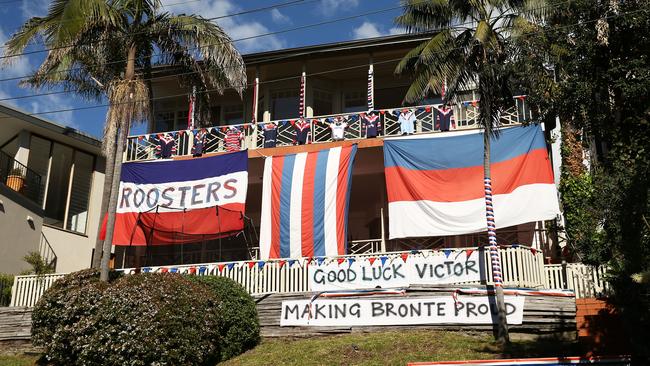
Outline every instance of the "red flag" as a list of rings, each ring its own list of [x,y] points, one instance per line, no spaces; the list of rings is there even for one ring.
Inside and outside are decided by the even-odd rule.
[[[339,265],[345,261],[345,258],[338,258],[337,261]]]
[[[189,269],[189,273],[193,275],[197,274],[196,273],[196,267],[190,267]]]
[[[465,251],[466,257],[468,258],[470,257],[474,250],[472,249],[468,249],[466,250]]]
[[[401,255],[401,259],[402,258],[404,262],[406,262],[408,257],[408,253],[402,253]]]
[[[222,272],[225,266],[225,264],[219,264],[218,266],[219,272]]]
[[[277,263],[279,264],[279,268],[282,268],[286,263],[286,261],[285,260],[281,260]]]
[[[530,248],[531,253],[534,255],[536,255],[537,251],[535,248]]]
[[[377,258],[373,257],[369,257],[371,258],[368,258],[368,262],[369,261],[371,265],[373,265]]]
[[[255,262],[251,262],[253,261],[247,263],[249,268],[250,269],[254,267],[255,266]]]
[[[160,269],[161,273],[168,273],[168,268],[164,267]]]

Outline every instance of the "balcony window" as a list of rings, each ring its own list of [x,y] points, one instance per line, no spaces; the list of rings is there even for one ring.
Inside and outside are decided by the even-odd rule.
[[[333,113],[333,97],[332,93],[326,91],[318,90],[313,90],[313,115],[317,116],[322,115],[328,115]]]
[[[86,231],[88,210],[95,160],[93,155],[77,150],[73,148],[32,134],[30,142],[30,149],[28,163],[28,168],[32,169],[42,177],[41,183],[43,187],[44,196],[42,200],[45,214],[43,223],[84,234]]]
[[[294,90],[274,91],[271,95],[271,112],[273,120],[295,118],[299,117],[299,89]]]
[[[367,110],[367,92],[353,91],[348,92],[343,92],[343,113],[358,112]]]
[[[236,124],[243,124],[243,104],[237,104],[235,105],[228,105],[223,107],[224,113],[224,118],[225,124],[229,125]]]

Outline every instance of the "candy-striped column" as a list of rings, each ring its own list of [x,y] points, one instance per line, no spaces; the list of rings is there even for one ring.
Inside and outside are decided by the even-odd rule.
[[[496,226],[495,224],[492,191],[491,178],[484,177],[484,183],[486,210],[487,228],[489,247],[492,268],[494,285],[498,287],[502,287],[502,275],[500,259],[497,243],[496,232]]]
[[[306,73],[302,71],[300,88],[299,107],[299,114],[300,118],[301,118],[305,117],[305,93]]]
[[[374,110],[374,72],[372,63],[369,67],[368,74],[368,82],[367,97],[368,111],[370,111]]]

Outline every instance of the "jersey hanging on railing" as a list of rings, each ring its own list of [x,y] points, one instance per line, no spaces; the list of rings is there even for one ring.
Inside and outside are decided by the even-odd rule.
[[[346,254],[347,221],[352,168],[357,147],[353,145],[291,155],[267,157],[265,163],[263,181],[260,245],[261,258],[265,260],[271,258],[294,258],[316,256],[333,256]]]
[[[478,132],[464,133],[443,133],[428,137],[386,139],[384,143],[385,172],[389,205],[389,238],[455,235],[485,231],[486,223],[484,193],[483,148],[483,132]],[[542,130],[538,124],[529,126],[502,129],[498,137],[493,137],[491,141],[491,169],[494,211],[497,228],[501,228],[531,222],[555,218],[559,211],[557,192]]]
[[[158,245],[196,242],[226,236],[243,229],[245,202],[247,192],[248,176],[247,168],[248,157],[245,151],[211,157],[181,160],[123,163],[122,168],[113,245]]]

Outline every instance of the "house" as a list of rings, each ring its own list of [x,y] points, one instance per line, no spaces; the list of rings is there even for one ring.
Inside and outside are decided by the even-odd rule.
[[[101,141],[72,128],[62,126],[42,118],[30,115],[12,106],[0,104],[0,214],[0,272],[17,274],[30,267],[22,259],[28,252],[39,252],[42,258],[58,272],[68,272],[90,267],[100,218],[100,210],[104,178],[104,160],[100,155]]]
[[[443,97],[434,94],[414,105],[404,105],[402,101],[411,81],[408,77],[394,75],[395,64],[411,49],[425,39],[426,35],[399,35],[287,49],[244,55],[249,83],[242,97],[230,89],[222,95],[210,92],[210,118],[196,120],[193,128],[207,127],[203,155],[218,154],[227,150],[225,139],[228,128],[235,127],[243,136],[239,148],[249,150],[249,181],[246,212],[251,219],[250,234],[242,237],[172,246],[116,248],[117,267],[215,262],[258,258],[256,236],[259,231],[264,157],[289,154],[357,143],[359,147],[353,172],[348,227],[348,253],[352,254],[449,247],[470,247],[487,243],[486,233],[453,236],[387,240],[387,204],[383,157],[383,137],[400,135],[400,127],[394,112],[406,109],[416,114],[415,133],[437,133],[446,128],[438,122]],[[192,158],[193,132],[188,130],[189,95],[185,93],[172,69],[162,67],[156,70],[152,81],[154,118],[149,124],[147,134],[129,136],[125,156],[126,162],[156,159],[156,139],[163,137],[174,140],[175,150],[172,158]],[[547,258],[557,257],[558,243],[554,233],[546,222],[533,222],[497,230],[502,244],[523,244],[542,251]],[[469,87],[466,92],[456,100],[448,102],[453,111],[452,131],[476,128],[476,103],[480,97]],[[501,115],[502,125],[513,125],[531,122],[531,114],[525,95],[513,97],[512,106]],[[370,108],[378,112],[382,126],[382,137],[368,138],[358,117]],[[275,147],[265,147],[260,123],[275,123],[278,133]],[[305,144],[298,143],[292,124],[304,116],[309,123],[309,133]],[[342,139],[333,136],[326,122],[341,118],[348,124]],[[554,148],[552,159],[559,175],[559,149]]]

